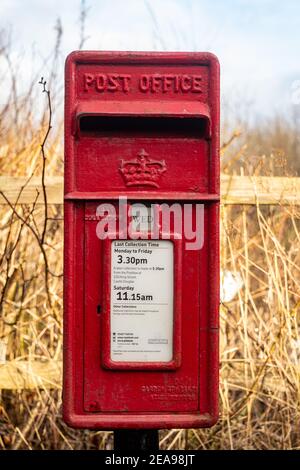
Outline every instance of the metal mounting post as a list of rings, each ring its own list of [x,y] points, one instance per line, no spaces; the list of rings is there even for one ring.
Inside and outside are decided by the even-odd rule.
[[[152,430],[147,429],[135,430],[121,429],[123,430],[114,430],[114,450],[121,452],[133,452],[146,451],[150,452],[159,450],[159,441],[158,430]]]

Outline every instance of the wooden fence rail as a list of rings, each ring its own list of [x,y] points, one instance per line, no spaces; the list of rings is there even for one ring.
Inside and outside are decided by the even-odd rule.
[[[26,390],[42,389],[53,390],[62,388],[62,361],[43,361],[19,361],[15,360],[0,365],[0,389],[13,390]],[[230,373],[226,379],[232,384],[236,386],[243,385],[243,363],[240,364],[235,364],[235,370]],[[265,377],[264,378],[264,387],[271,391],[278,392],[279,388],[283,393],[285,390],[285,385],[283,380]],[[227,369],[227,374],[225,371],[225,376],[229,374]],[[298,368],[298,373],[300,373],[300,368]],[[259,362],[256,366],[260,367]]]
[[[252,204],[280,204],[284,205],[291,204],[300,205],[300,177],[291,177],[241,176],[221,174],[221,186],[222,202],[227,205]],[[39,177],[34,177],[28,182],[26,178],[20,177],[0,176],[0,193],[4,193],[7,199],[13,204],[18,200],[19,204],[34,203],[38,190],[39,196],[38,203],[43,203],[41,180]],[[55,177],[49,177],[46,181],[48,204],[62,204],[63,200],[63,178],[59,176]],[[6,204],[5,198],[0,194],[0,204]]]

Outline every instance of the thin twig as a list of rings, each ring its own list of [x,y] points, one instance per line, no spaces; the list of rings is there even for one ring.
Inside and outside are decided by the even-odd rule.
[[[51,101],[50,90],[46,88],[46,81],[42,76],[38,84],[41,84],[43,88],[41,92],[46,93],[47,97],[49,115],[48,113],[48,124],[46,132],[42,144],[41,142],[42,164],[42,188],[44,203],[44,224],[42,233],[41,238],[41,244],[43,245],[45,240],[45,236],[47,228],[48,216],[48,209],[47,194],[45,182],[46,166],[46,159],[45,146],[50,132],[52,127],[52,112]]]
[[[45,279],[46,290],[48,299],[49,305],[52,306],[51,298],[49,288],[49,280],[48,273],[49,275],[48,261],[46,253],[43,244],[42,244],[39,236],[27,220],[22,217],[15,209],[2,190],[1,192],[0,190],[0,194],[5,200],[20,221],[27,226],[34,236],[39,246],[43,256],[44,261]]]

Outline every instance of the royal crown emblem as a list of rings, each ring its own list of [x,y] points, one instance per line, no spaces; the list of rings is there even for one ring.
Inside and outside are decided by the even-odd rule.
[[[125,181],[126,186],[139,186],[144,185],[159,188],[159,180],[161,176],[166,170],[166,165],[165,160],[158,161],[156,160],[150,159],[148,153],[143,149],[142,149],[135,160],[121,160],[120,172],[121,172]]]

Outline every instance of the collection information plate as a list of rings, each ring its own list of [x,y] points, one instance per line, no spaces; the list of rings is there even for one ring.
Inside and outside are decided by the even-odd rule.
[[[174,247],[172,242],[168,240],[116,240],[111,243],[111,307],[110,311],[111,319],[111,360],[118,362],[170,362],[173,358],[173,307],[174,285]]]

